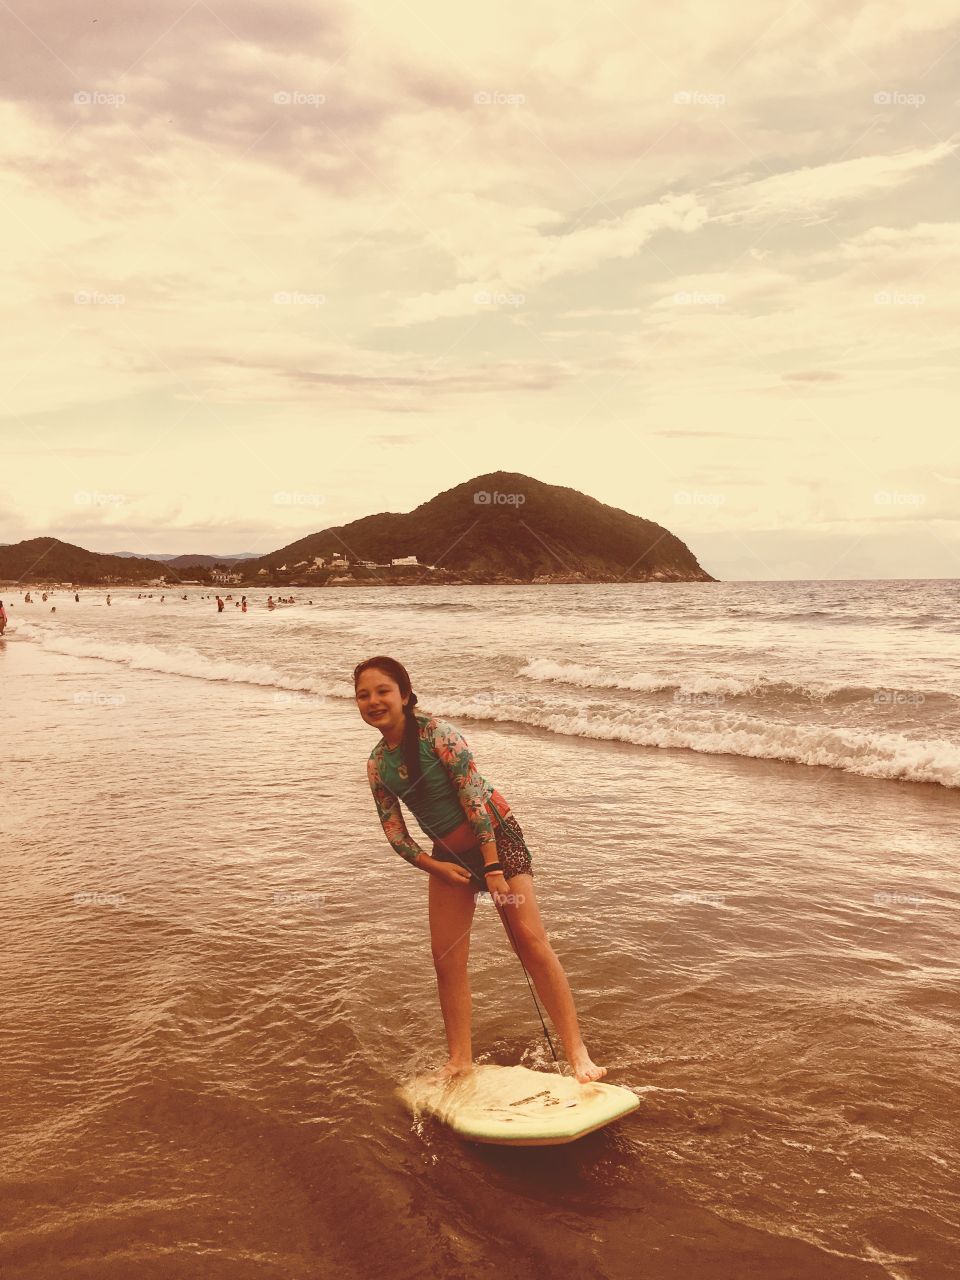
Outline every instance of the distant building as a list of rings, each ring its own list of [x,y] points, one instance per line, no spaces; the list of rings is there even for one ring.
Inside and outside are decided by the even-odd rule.
[[[394,558],[390,561],[392,566],[409,565],[418,565],[418,560],[416,555],[413,555],[400,558]]]

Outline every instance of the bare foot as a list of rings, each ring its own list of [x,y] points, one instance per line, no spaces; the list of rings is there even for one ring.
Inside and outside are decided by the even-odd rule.
[[[430,1073],[430,1079],[440,1082],[451,1080],[470,1073],[473,1069],[473,1061],[456,1061],[449,1059],[438,1071]]]
[[[582,1056],[578,1057],[572,1064],[576,1078],[581,1083],[586,1083],[600,1079],[607,1073],[607,1068],[599,1066],[593,1063],[588,1054],[584,1052]]]

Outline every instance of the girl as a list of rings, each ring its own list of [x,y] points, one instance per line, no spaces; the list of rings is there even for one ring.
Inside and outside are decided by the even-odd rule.
[[[363,661],[354,670],[355,697],[362,718],[383,735],[369,756],[367,772],[381,824],[391,846],[404,859],[429,874],[429,919],[432,952],[450,1057],[439,1074],[452,1077],[472,1070],[471,1000],[467,971],[470,931],[478,892],[490,892],[515,951],[528,971],[558,1031],[578,1081],[598,1080],[607,1070],[593,1063],[582,1040],[567,977],[545,934],[534,893],[531,858],[518,825],[502,795],[479,774],[467,744],[452,724],[414,711],[417,700],[407,672],[400,662],[382,655]],[[402,798],[432,841],[432,854],[426,854],[410,836],[398,803]]]

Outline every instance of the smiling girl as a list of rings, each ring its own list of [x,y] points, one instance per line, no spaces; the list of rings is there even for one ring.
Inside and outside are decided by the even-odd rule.
[[[382,733],[368,760],[368,777],[384,833],[394,850],[413,866],[429,873],[428,905],[432,952],[450,1057],[439,1074],[453,1076],[472,1069],[471,999],[467,970],[470,933],[478,892],[489,891],[513,946],[557,1028],[576,1078],[583,1083],[601,1078],[607,1070],[593,1063],[581,1038],[574,1003],[565,973],[547,938],[534,894],[531,858],[519,826],[503,796],[480,775],[466,742],[451,724],[415,710],[417,700],[406,669],[395,659],[380,655],[360,663],[354,670],[355,697],[362,718]],[[429,855],[411,838],[399,806],[402,799],[433,843]]]

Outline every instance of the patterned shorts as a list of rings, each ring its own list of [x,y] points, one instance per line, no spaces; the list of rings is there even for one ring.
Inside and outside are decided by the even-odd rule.
[[[522,831],[515,817],[511,814],[499,822],[493,819],[496,846],[505,878],[509,879],[513,876],[524,873],[533,875],[532,858],[526,845]],[[474,878],[471,887],[476,891],[487,891],[482,869],[483,857],[478,847],[461,854],[454,854],[442,846],[439,842],[435,842],[431,854],[440,861],[455,862],[470,870]]]

